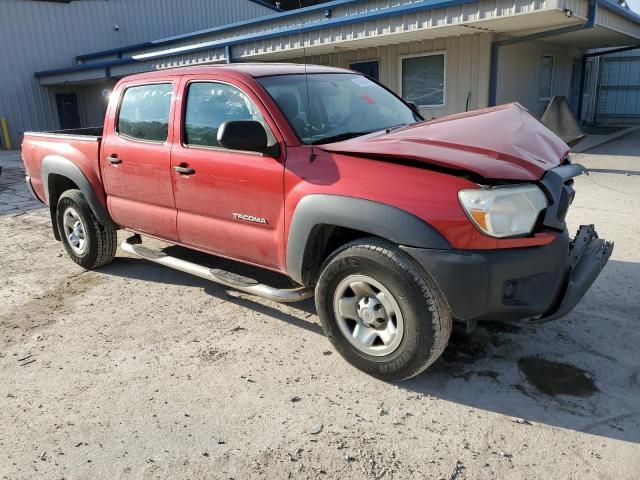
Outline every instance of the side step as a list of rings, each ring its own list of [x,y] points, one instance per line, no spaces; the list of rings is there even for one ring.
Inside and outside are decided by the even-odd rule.
[[[140,245],[141,241],[139,234],[122,241],[121,248],[125,251],[139,257],[216,283],[277,302],[284,303],[298,302],[313,297],[313,289],[304,287],[289,289],[279,289],[260,284],[255,280],[223,270],[209,268],[170,256],[163,252]]]

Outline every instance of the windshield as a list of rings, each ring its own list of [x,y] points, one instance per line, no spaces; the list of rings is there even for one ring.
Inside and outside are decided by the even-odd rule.
[[[264,77],[257,79],[275,101],[286,117],[302,142],[306,144],[316,144],[342,140],[372,132],[417,122],[421,120],[404,102],[383,87],[361,75],[344,73],[346,74],[308,74],[308,88],[304,73],[300,74]]]

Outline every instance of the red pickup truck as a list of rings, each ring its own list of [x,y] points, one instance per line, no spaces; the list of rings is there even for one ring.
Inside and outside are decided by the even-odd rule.
[[[28,185],[36,197],[49,205],[54,234],[74,261],[88,270],[112,262],[116,252],[116,231],[123,228],[135,234],[121,244],[126,252],[253,294],[287,303],[313,296],[324,331],[337,350],[356,367],[385,380],[407,379],[424,370],[444,352],[454,321],[471,328],[480,320],[543,322],[566,315],[587,291],[610,257],[613,245],[598,238],[593,226],[583,226],[571,241],[564,220],[574,196],[573,179],[585,169],[569,160],[569,147],[516,103],[425,122],[416,109],[383,86],[355,72],[329,67],[274,64],[238,64],[170,69],[127,77],[119,82],[112,93],[103,128],[45,133],[26,133],[22,147]],[[286,274],[293,282],[290,289],[278,289],[235,274],[198,265],[143,246],[141,234]]]

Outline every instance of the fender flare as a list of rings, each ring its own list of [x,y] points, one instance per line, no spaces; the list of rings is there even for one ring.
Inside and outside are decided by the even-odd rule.
[[[386,239],[398,245],[445,250],[452,248],[449,242],[433,227],[415,215],[396,207],[374,201],[338,195],[324,194],[312,194],[301,199],[296,207],[292,217],[286,252],[287,270],[289,277],[304,285],[310,282],[305,277],[305,261],[309,251],[310,238],[315,228],[320,225],[326,225],[354,229]]]
[[[51,211],[55,229],[55,220],[53,216],[56,206],[51,204],[49,188],[50,186],[49,177],[53,174],[65,177],[72,181],[81,191],[85,197],[93,213],[102,226],[116,226],[105,207],[100,202],[90,183],[80,168],[71,161],[66,158],[52,155],[44,158],[41,167],[41,178],[43,183],[45,194],[45,201],[49,204]]]

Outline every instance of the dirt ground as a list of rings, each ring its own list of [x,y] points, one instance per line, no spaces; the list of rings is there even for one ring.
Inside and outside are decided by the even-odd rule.
[[[582,223],[595,223],[601,236],[616,241],[614,253],[604,272],[573,313],[564,319],[537,327],[488,324],[468,335],[456,333],[443,358],[418,378],[399,384],[387,384],[364,375],[343,361],[322,335],[311,300],[286,307],[242,294],[119,253],[113,265],[88,273],[70,261],[51,234],[47,210],[28,199],[17,154],[0,155],[0,187],[0,478],[95,479],[207,478],[218,479],[270,478],[355,479],[441,478],[446,479],[640,479],[640,269],[640,156],[640,132],[574,158],[592,169],[592,174],[576,180],[577,197],[568,217],[572,230]],[[211,263],[244,272],[246,268],[210,258]]]

